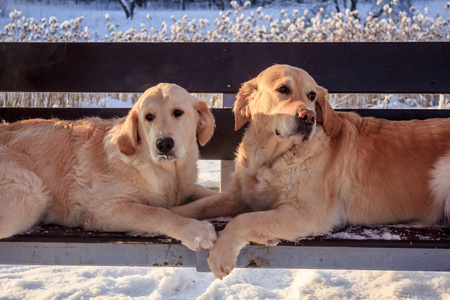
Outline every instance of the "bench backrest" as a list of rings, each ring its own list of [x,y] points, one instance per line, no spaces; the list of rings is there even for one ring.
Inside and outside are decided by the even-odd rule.
[[[160,82],[170,82],[178,84],[192,92],[236,93],[242,83],[254,77],[262,70],[275,63],[285,63],[303,68],[332,93],[450,93],[450,42],[401,42],[397,43],[0,43],[0,91],[35,92],[142,92],[147,88]],[[214,109],[217,127],[213,140],[200,151],[203,159],[233,159],[236,146],[241,139],[242,131],[234,132],[234,120],[230,109]],[[99,115],[103,117],[125,116],[127,109],[22,109],[0,108],[0,118],[10,121],[29,117],[76,119],[85,116]],[[404,111],[384,110],[358,110],[359,114],[387,118],[392,120],[450,116],[449,111],[411,110]]]
[[[0,43],[0,91],[44,92],[142,92],[147,88],[160,82],[170,82],[179,84],[191,92],[236,93],[242,83],[257,75],[262,70],[275,63],[283,63],[301,67],[311,74],[319,84],[325,87],[332,93],[443,93],[450,92],[450,42],[397,42],[393,43]]]

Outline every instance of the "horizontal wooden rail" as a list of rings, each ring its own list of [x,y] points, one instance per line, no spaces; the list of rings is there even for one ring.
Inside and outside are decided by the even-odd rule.
[[[238,258],[237,267],[288,268],[366,269],[379,270],[411,270],[450,271],[450,228],[402,226],[349,226],[335,230],[326,235],[303,239],[296,242],[281,242],[277,247],[269,247],[251,244],[243,249]],[[111,233],[87,231],[77,228],[68,228],[50,225],[36,228],[28,233],[0,240],[0,264],[96,265],[137,266],[182,266],[195,267],[200,271],[209,271],[207,263],[208,251],[194,252],[183,246],[178,241],[165,237],[153,237],[131,236],[121,233]],[[217,230],[221,230],[226,223],[214,222]]]
[[[348,43],[0,43],[0,91],[43,92],[142,92],[147,88],[160,82],[177,83],[191,92],[236,93],[242,83],[250,79],[269,66],[276,63],[282,63],[301,67],[311,74],[319,84],[336,93],[449,93],[450,71],[450,42],[422,42]]]
[[[204,147],[200,147],[201,159],[225,160],[233,160],[235,156],[235,151],[242,138],[245,127],[236,132],[234,130],[234,115],[229,107],[224,109],[211,109],[216,119],[216,129],[212,140]],[[0,108],[0,120],[4,120],[8,122],[13,122],[21,119],[38,118],[45,118],[43,119],[56,118],[74,120],[84,117],[97,116],[104,118],[122,117],[127,114],[129,109],[99,108]],[[350,110],[346,109],[341,111],[354,111],[363,116],[371,116],[394,120],[402,120],[450,117],[450,110],[409,109],[369,109],[360,109]]]

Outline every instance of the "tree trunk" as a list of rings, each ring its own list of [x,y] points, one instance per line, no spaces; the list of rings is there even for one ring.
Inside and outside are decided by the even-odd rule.
[[[127,20],[130,16],[129,8],[126,2],[126,0],[119,0],[119,2],[124,11],[126,15]]]
[[[338,0],[334,0],[335,4],[336,10],[339,14],[340,11],[340,8],[338,2]]]
[[[351,11],[355,11],[356,9],[357,4],[358,0],[351,0]]]
[[[136,4],[136,0],[132,0],[128,2],[127,0],[119,0],[119,2],[125,13],[127,19],[129,18],[133,19],[135,6]]]

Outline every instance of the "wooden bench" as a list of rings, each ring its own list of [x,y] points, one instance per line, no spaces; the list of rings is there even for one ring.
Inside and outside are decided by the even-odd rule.
[[[303,68],[332,93],[450,93],[450,43],[415,43],[136,43],[0,43],[0,91],[39,92],[140,92],[160,82],[171,82],[179,84],[191,92],[207,92],[235,94],[242,83],[274,63],[286,63]],[[325,236],[303,239],[297,242],[284,242],[277,246],[250,245],[242,250],[237,262],[237,267],[310,268],[349,269],[450,271],[450,227],[429,227],[405,226],[350,226],[338,229]],[[41,226],[24,234],[0,240],[0,264],[178,266],[196,267],[200,271],[207,271],[207,250],[193,252],[171,238],[129,236],[119,233],[86,232],[78,228],[66,228],[58,226]],[[231,160],[244,131],[233,132],[234,119],[230,108],[212,109],[218,127],[211,142],[201,150],[202,159]],[[50,118],[73,119],[95,115],[106,118],[126,115],[128,109],[32,108],[0,108],[0,118],[10,122],[27,118]],[[450,117],[450,110],[413,109],[403,110],[358,110],[358,114],[396,120]],[[225,222],[215,222],[217,230],[223,228]]]

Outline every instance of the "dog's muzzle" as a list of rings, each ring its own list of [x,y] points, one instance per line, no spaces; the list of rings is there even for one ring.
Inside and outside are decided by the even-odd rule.
[[[296,116],[292,116],[289,121],[288,125],[284,131],[283,129],[279,130],[278,127],[275,131],[275,135],[282,137],[289,137],[296,138],[301,137],[305,140],[309,140],[315,131],[315,126],[317,117],[314,111],[310,110],[304,110],[299,112]]]

